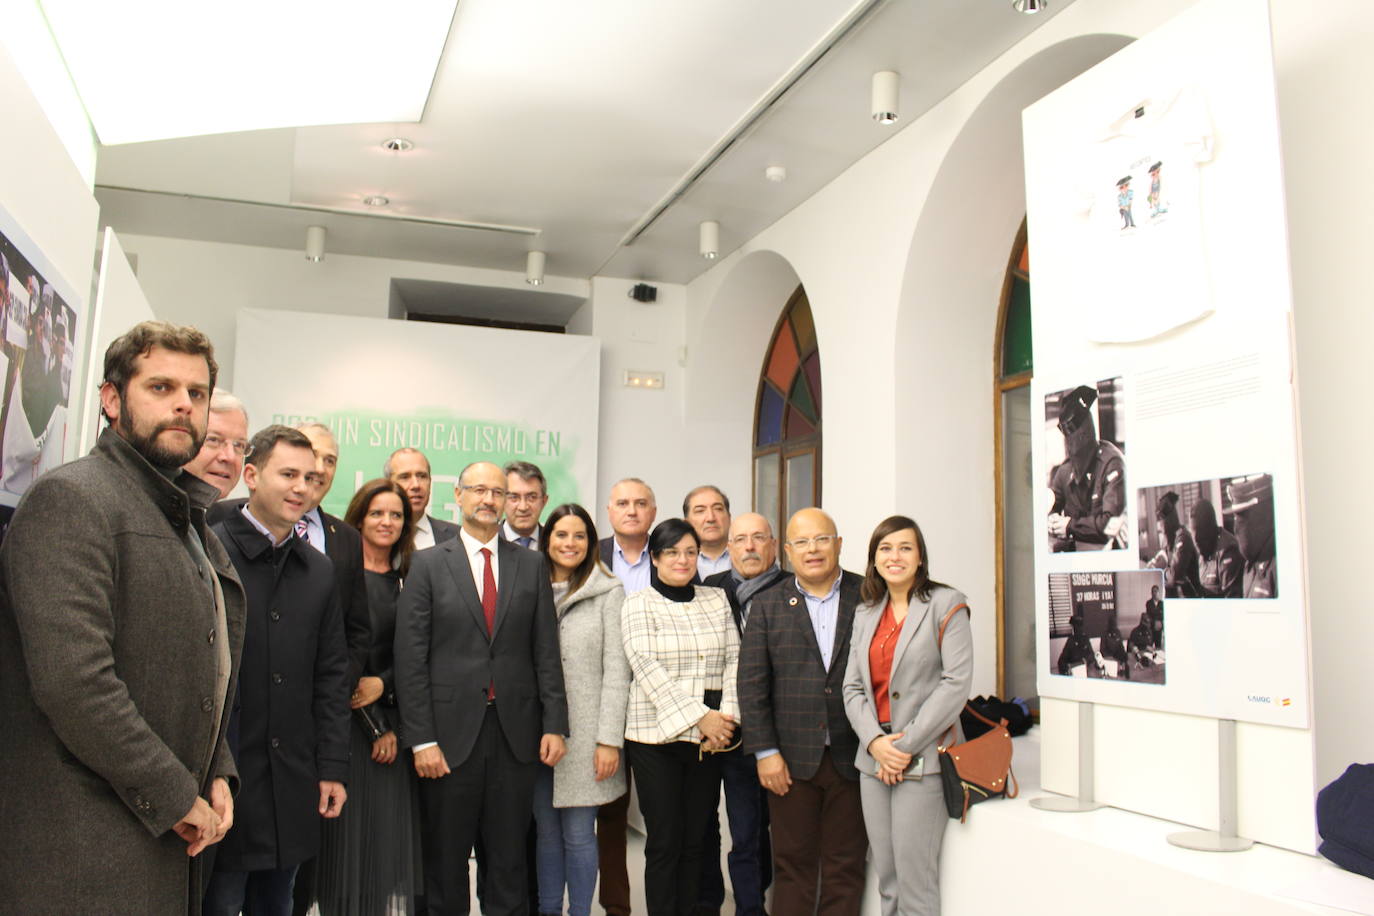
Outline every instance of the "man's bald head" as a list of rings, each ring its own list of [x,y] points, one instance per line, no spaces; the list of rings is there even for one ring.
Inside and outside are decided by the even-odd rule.
[[[823,592],[831,586],[839,568],[839,555],[843,540],[837,536],[837,528],[832,518],[822,510],[812,507],[795,512],[787,524],[786,553],[799,581],[808,591]]]
[[[777,545],[769,521],[762,515],[750,512],[732,519],[729,530],[727,544],[733,568],[746,579],[755,577],[773,566],[777,555]]]

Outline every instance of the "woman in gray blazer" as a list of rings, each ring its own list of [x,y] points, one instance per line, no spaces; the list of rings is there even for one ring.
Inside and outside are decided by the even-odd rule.
[[[536,857],[540,913],[562,914],[566,886],[570,916],[589,915],[599,866],[595,824],[598,807],[623,795],[628,789],[621,759],[630,673],[621,638],[621,611],[625,598],[623,586],[599,561],[595,528],[591,516],[578,504],[564,504],[551,511],[540,536],[540,546],[548,561],[559,624],[559,639],[569,714],[569,736],[566,755],[553,769],[541,768],[534,798],[537,838]]]
[[[962,593],[931,579],[925,541],[916,522],[906,516],[892,516],[879,524],[870,539],[866,572],[861,592],[864,603],[856,612],[844,689],[845,711],[860,741],[855,763],[861,774],[861,802],[879,882],[883,916],[939,916],[939,852],[948,818],[939,777],[938,747],[952,727],[954,740],[960,739],[959,715],[968,697],[973,671],[972,639],[966,600]],[[940,624],[953,609],[942,639],[939,643]]]

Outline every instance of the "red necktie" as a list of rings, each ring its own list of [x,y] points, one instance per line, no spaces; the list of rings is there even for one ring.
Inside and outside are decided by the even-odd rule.
[[[485,563],[483,578],[482,605],[489,639],[493,636],[497,598],[496,580],[492,563],[492,553],[490,549],[483,547],[480,551],[484,557]],[[494,679],[488,688],[488,699],[494,698]]]

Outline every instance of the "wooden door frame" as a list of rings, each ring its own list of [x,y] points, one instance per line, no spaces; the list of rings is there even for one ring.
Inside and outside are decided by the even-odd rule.
[[[994,486],[995,498],[995,548],[996,682],[997,696],[1005,698],[1006,678],[1005,663],[1006,645],[1005,546],[1004,440],[1003,427],[1004,419],[1002,402],[1006,393],[1029,385],[1034,370],[1004,377],[1002,373],[1004,335],[1014,278],[1014,270],[1018,267],[1019,255],[1027,241],[1027,224],[1024,218],[1014,240],[1005,270],[994,339],[993,360]]]

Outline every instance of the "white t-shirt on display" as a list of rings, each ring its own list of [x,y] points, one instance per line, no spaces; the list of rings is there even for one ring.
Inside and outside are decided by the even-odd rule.
[[[1212,159],[1213,139],[1205,104],[1197,91],[1186,89],[1136,103],[1109,124],[1101,138],[1084,149],[1076,175],[1080,177],[1077,236],[1083,254],[1082,269],[1072,308],[1087,339],[1104,344],[1145,340],[1214,312],[1207,270],[1200,211],[1200,166]]]

